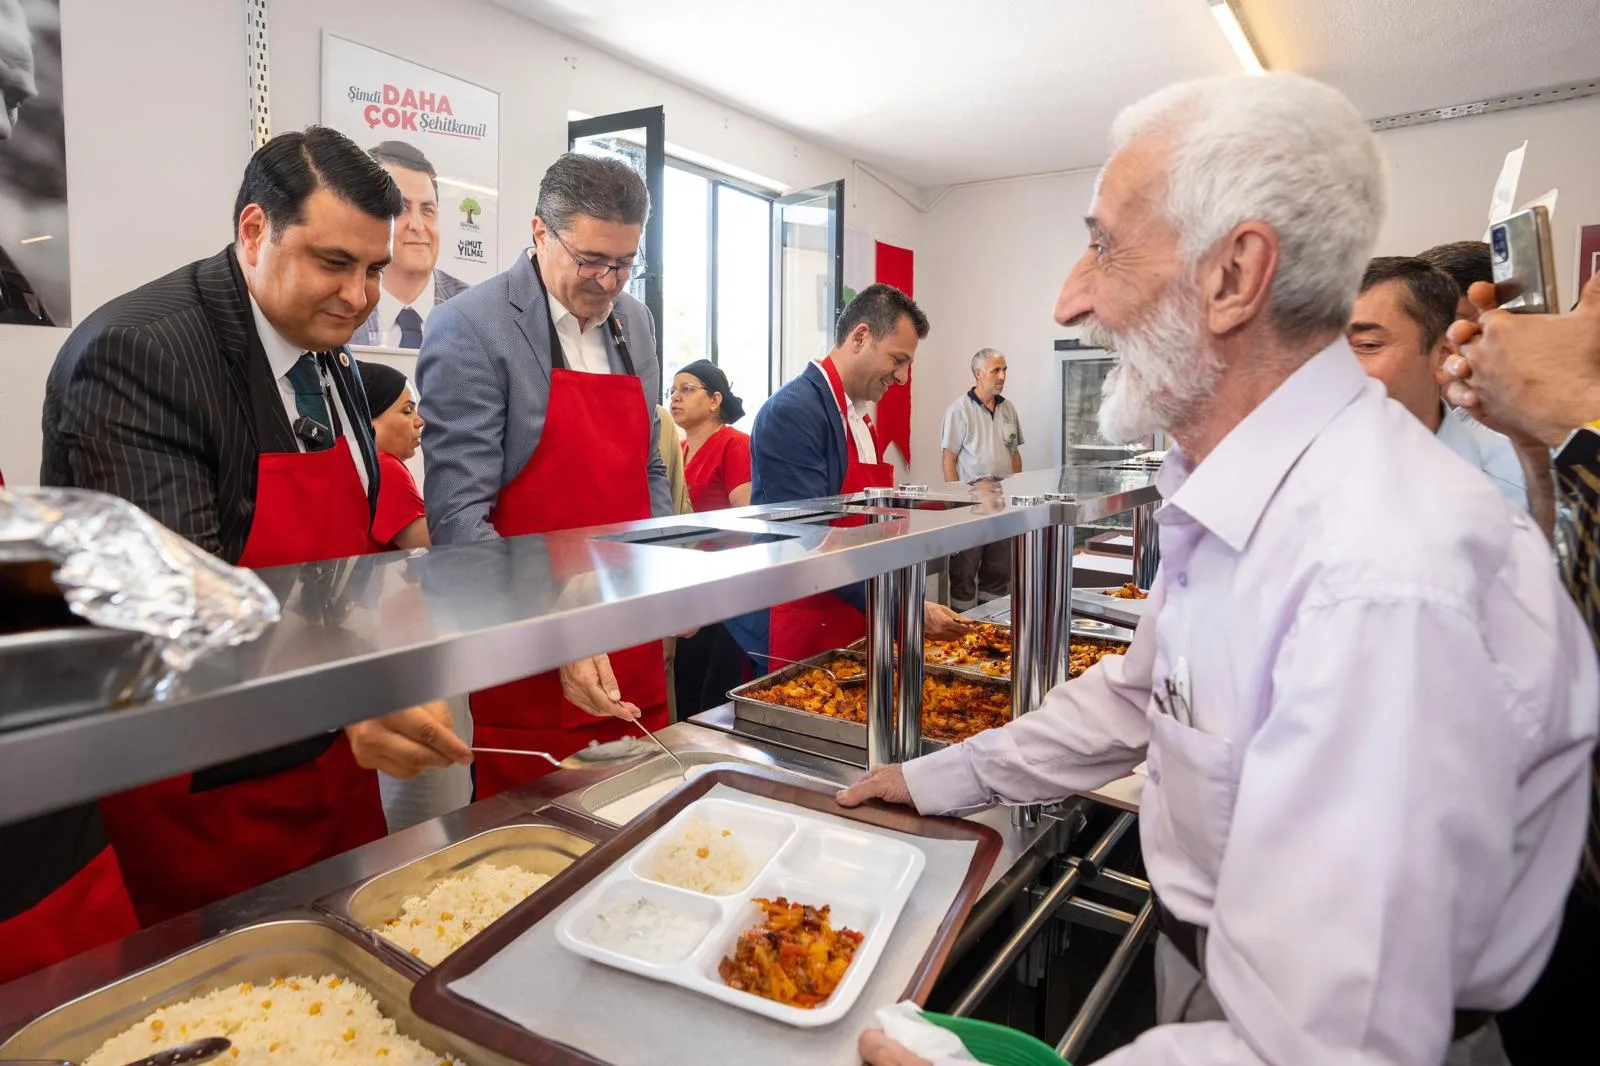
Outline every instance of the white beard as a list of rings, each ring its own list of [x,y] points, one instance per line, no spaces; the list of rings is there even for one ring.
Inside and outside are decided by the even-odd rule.
[[[1084,322],[1082,343],[1117,353],[1117,364],[1106,378],[1098,418],[1099,431],[1108,443],[1131,443],[1176,425],[1213,391],[1223,366],[1214,353],[1200,343],[1202,334],[1192,287],[1175,283],[1140,324],[1126,332],[1114,333],[1092,317]]]

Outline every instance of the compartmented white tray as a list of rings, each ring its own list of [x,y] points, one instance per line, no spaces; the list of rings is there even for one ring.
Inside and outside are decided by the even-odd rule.
[[[583,892],[555,929],[556,940],[570,951],[603,964],[695,991],[729,1004],[798,1027],[821,1027],[843,1018],[865,986],[927,861],[922,850],[908,842],[848,828],[795,810],[781,811],[721,798],[703,798],[690,805]],[[844,977],[829,998],[813,1008],[799,1008],[729,987],[717,973],[720,960],[733,953],[740,934],[763,923],[765,915],[754,899],[780,897],[814,907],[829,906],[831,926],[864,934]],[[750,858],[748,882],[727,894],[711,895],[651,880],[657,852],[697,819],[719,830],[729,830]],[[612,907],[641,899],[663,910],[703,922],[706,930],[691,944],[686,937],[675,958],[656,962],[601,946],[591,938],[598,916]]]

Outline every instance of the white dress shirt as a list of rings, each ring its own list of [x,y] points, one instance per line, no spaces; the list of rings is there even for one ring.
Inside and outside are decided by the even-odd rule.
[[[836,402],[836,406],[845,419],[860,463],[874,466],[879,463],[877,450],[864,410],[846,395],[844,407],[838,408],[839,396],[832,388],[832,382],[828,380],[826,371],[820,362],[816,364]]]
[[[258,336],[266,353],[291,428],[300,416],[296,404],[294,388],[287,375],[305,352],[282,336],[269,322],[252,295],[250,303]],[[341,435],[348,437],[352,426],[357,424],[337,385],[324,374],[324,381],[339,409]],[[364,492],[369,491],[368,473],[363,457],[359,438],[349,437],[349,444],[350,452]],[[296,436],[295,440],[301,451],[305,451],[305,443]]]
[[[1549,548],[1526,514],[1509,507],[1480,475],[1429,443],[1426,428],[1368,379],[1342,338],[1299,369],[1196,466],[1175,448],[1159,473],[1161,568],[1131,648],[1051,691],[1036,713],[905,766],[906,781],[921,812],[970,811],[998,801],[1043,802],[1104,785],[1149,756],[1139,829],[1151,884],[1176,917],[1206,927],[1206,976],[1229,1021],[1159,1026],[1102,1061],[1113,1065],[1186,1063],[1439,1066],[1450,1042],[1453,1009],[1504,1010],[1530,989],[1552,949],[1588,819],[1589,766],[1600,696],[1593,644],[1558,578]],[[1152,700],[1184,660],[1188,666],[1192,726],[1159,711]]]
[[[580,328],[578,317],[565,307],[554,295],[547,292],[550,310],[566,361],[570,369],[595,374],[608,374],[612,372],[607,344],[607,321],[612,311],[609,304],[604,314],[589,321],[587,325]]]
[[[401,339],[401,329],[396,321],[401,311],[408,307],[415,311],[424,325],[435,304],[435,274],[433,270],[428,270],[426,286],[410,304],[403,303],[386,288],[380,287],[380,299],[377,311],[377,320],[381,335],[381,343],[388,347],[398,347]]]
[[[1509,438],[1482,425],[1464,409],[1448,407],[1441,402],[1443,418],[1436,434],[1438,440],[1468,463],[1488,476],[1500,492],[1517,507],[1526,509],[1529,503],[1522,467],[1514,446]]]

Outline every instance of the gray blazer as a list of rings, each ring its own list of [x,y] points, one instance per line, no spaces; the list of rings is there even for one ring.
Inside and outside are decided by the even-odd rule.
[[[464,292],[470,287],[467,283],[455,278],[436,268],[434,272],[434,303],[435,307]],[[354,345],[377,346],[383,344],[383,332],[378,321],[378,309],[374,308],[368,318],[356,331],[349,343]]]
[[[415,373],[425,430],[425,497],[430,533],[434,544],[480,542],[498,537],[487,519],[501,489],[518,475],[536,450],[546,417],[551,375],[547,303],[525,251],[511,268],[438,306],[428,318]],[[673,514],[670,489],[658,442],[661,377],[653,319],[645,305],[621,292],[614,303],[642,388],[649,421],[647,472],[653,516]],[[613,373],[624,373],[622,361],[608,332],[604,332]]]

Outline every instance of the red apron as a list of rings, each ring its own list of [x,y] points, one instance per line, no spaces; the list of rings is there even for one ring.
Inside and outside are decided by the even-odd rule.
[[[116,856],[108,846],[64,884],[29,909],[0,923],[0,985],[137,931],[140,925],[122,879]]]
[[[320,757],[283,771],[194,793],[188,773],[102,799],[102,812],[141,921],[148,925],[236,894],[384,836],[387,830],[375,772],[358,767],[346,737],[340,734]],[[357,556],[371,552],[369,503],[355,470],[348,438],[341,435],[332,448],[318,452],[263,453],[259,458],[255,515],[239,566],[262,568]]]
[[[651,437],[645,397],[615,315],[608,324],[628,372],[624,374],[592,374],[568,370],[553,322],[548,327],[552,367],[546,419],[535,452],[517,476],[501,490],[489,519],[501,537],[554,532],[652,517],[647,470]],[[565,699],[556,670],[471,694],[475,743],[483,747],[545,751],[561,759],[595,741],[604,742],[637,732],[623,719],[594,717]],[[662,643],[657,641],[608,654],[623,699],[639,706],[643,723],[653,731],[669,724]],[[474,759],[476,800],[525,785],[554,768],[542,759],[481,753]],[[552,558],[556,579],[589,569],[586,558]]]
[[[864,614],[848,602],[831,592],[824,592],[800,600],[774,606],[769,615],[769,649],[774,657],[797,662],[822,651],[844,647],[866,635]],[[830,357],[823,360],[822,365],[845,423],[845,435],[848,463],[838,494],[856,493],[869,488],[893,487],[895,475],[893,465],[888,463],[865,463],[860,461],[845,412],[847,404],[841,378]],[[875,430],[869,418],[866,424],[873,440],[874,452],[881,455]]]

